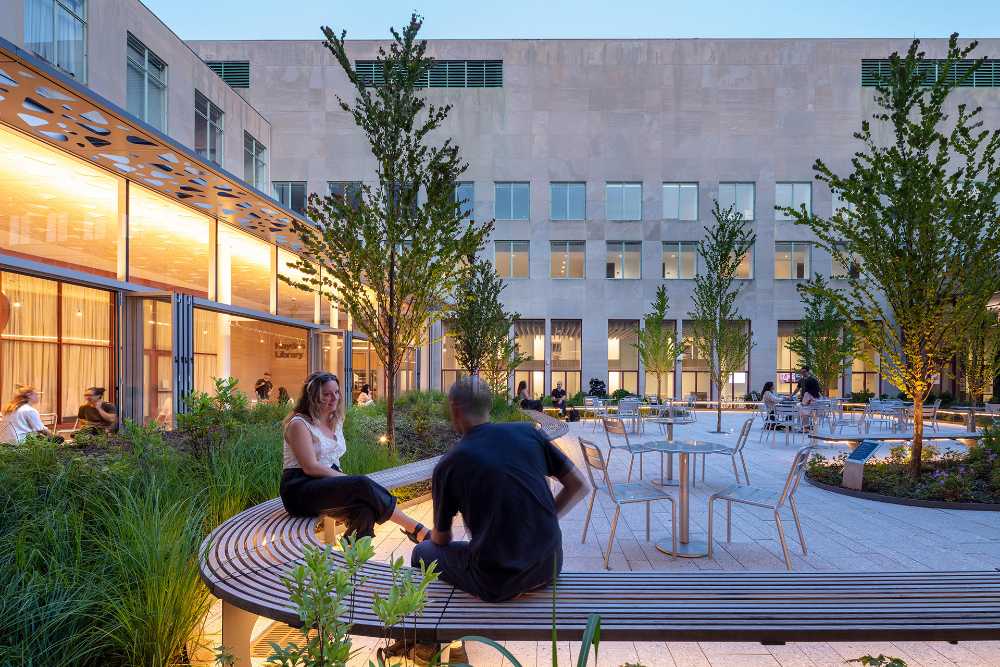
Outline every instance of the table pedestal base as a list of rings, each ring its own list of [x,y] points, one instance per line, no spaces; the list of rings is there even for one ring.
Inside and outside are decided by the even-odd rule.
[[[674,552],[671,540],[664,540],[659,542],[655,545],[658,550],[666,554],[678,557],[687,558],[697,558],[707,556],[708,546],[706,541],[698,540],[689,541],[687,544],[681,543],[678,544],[678,550]]]

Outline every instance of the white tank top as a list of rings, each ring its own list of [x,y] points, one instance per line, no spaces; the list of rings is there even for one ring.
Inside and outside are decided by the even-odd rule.
[[[317,460],[320,464],[329,467],[339,467],[340,458],[346,451],[346,444],[343,432],[342,423],[338,423],[335,429],[335,437],[331,438],[324,434],[322,430],[314,425],[307,419],[300,415],[296,415],[289,423],[299,420],[305,425],[311,436],[313,446]],[[302,468],[286,438],[283,441],[283,468]]]

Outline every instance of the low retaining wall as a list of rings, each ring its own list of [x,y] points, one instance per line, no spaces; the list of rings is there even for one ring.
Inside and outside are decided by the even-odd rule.
[[[865,491],[859,491],[838,486],[831,485],[813,480],[806,475],[805,479],[812,485],[823,490],[843,495],[871,501],[916,507],[942,509],[982,511],[1000,511],[1000,503],[983,503],[955,502],[896,497]]]

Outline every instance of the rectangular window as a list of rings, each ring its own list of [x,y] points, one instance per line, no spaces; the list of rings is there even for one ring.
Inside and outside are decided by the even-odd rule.
[[[529,220],[530,206],[530,188],[528,182],[495,182],[495,212],[494,217],[499,220]]]
[[[449,324],[446,320],[443,324],[443,335],[441,339],[442,352],[441,373],[441,388],[446,391],[458,380],[468,375],[467,371],[461,368],[456,358],[454,342],[454,337],[450,332]]]
[[[776,392],[783,394],[789,394],[795,390],[797,383],[797,374],[801,366],[800,357],[786,347],[788,340],[793,336],[798,325],[798,321],[778,321],[777,334]]]
[[[551,370],[550,387],[554,389],[560,382],[569,399],[581,391],[582,350],[582,320],[551,320]]]
[[[277,282],[277,314],[286,317],[308,322],[314,322],[316,318],[316,293],[290,285],[280,278]],[[312,277],[293,265],[298,263],[301,259],[297,254],[278,248],[277,265],[278,273],[293,281],[306,283]]]
[[[216,221],[158,193],[132,184],[128,189],[129,199],[129,281],[163,289],[174,289],[204,298],[208,297],[210,285],[211,231]]]
[[[775,279],[786,280],[807,279],[810,275],[810,269],[809,264],[811,243],[775,242]]]
[[[525,382],[530,396],[534,398],[539,398],[544,394],[545,354],[545,320],[535,320],[519,319],[514,322],[514,336],[519,352],[529,358],[519,366],[514,372],[515,391],[521,382]]]
[[[711,393],[711,380],[708,359],[701,355],[698,347],[694,345],[693,324],[690,320],[683,320],[682,328],[684,351],[681,360],[682,367],[681,382],[682,398],[687,399],[705,401],[710,399]]]
[[[266,187],[267,179],[267,148],[249,133],[244,130],[244,161],[245,181],[262,192]]]
[[[856,278],[860,276],[861,268],[861,259],[856,255],[846,255],[842,258],[846,261],[846,265],[835,256],[831,254],[831,278],[838,279],[845,279],[849,277]],[[837,250],[843,254],[846,253],[846,247],[842,244],[837,244]]]
[[[277,181],[272,183],[274,190],[274,197],[282,206],[304,216],[306,207],[306,182],[299,182]]]
[[[162,132],[166,130],[166,107],[167,65],[131,33],[127,33],[126,85],[127,107],[128,111]]]
[[[81,83],[86,83],[87,61],[87,0],[25,0],[25,44],[26,48]]]
[[[222,165],[223,157],[224,113],[205,96],[196,89],[195,94],[195,150],[202,157],[218,164]]]
[[[753,247],[751,246],[741,259],[735,275],[735,279],[744,280],[753,280]]]
[[[641,279],[641,242],[619,241],[609,241],[605,243],[607,248],[606,271],[606,279]]]
[[[350,203],[352,208],[356,210],[360,204],[362,199],[362,183],[357,181],[329,181],[328,186],[330,196]]]
[[[663,205],[663,216],[665,220],[698,221],[698,183],[663,183],[662,187]]]
[[[624,389],[633,394],[638,394],[638,381],[639,359],[637,347],[639,324],[639,320],[608,320],[608,363],[609,377],[606,391],[610,394],[619,389]]]
[[[463,219],[468,220],[473,218],[474,212],[474,182],[457,182],[455,186],[455,201],[459,204]]]
[[[550,241],[550,277],[561,279],[581,279],[585,277],[585,241]]]
[[[266,312],[270,311],[271,290],[274,283],[273,261],[275,250],[273,245],[220,221],[217,228],[217,300],[222,303]]]
[[[495,266],[500,277],[507,279],[524,279],[529,278],[529,241],[495,241]]]
[[[671,280],[682,279],[694,279],[697,274],[697,242],[662,242],[662,278]]]
[[[788,207],[799,210],[803,205],[807,212],[811,213],[811,182],[778,182],[775,187],[775,203],[776,207]],[[775,214],[777,220],[792,220],[793,218],[782,211],[776,209]]]
[[[633,182],[607,182],[606,187],[606,211],[608,220],[619,221],[640,221],[642,217],[642,184]]]
[[[0,248],[3,252],[112,278],[118,277],[120,222],[124,220],[125,210],[119,206],[119,195],[125,191],[125,180],[67,152],[54,148],[0,124]]]
[[[755,183],[719,183],[719,195],[718,200],[720,208],[724,210],[731,206],[735,206],[735,210],[741,213],[744,220],[753,220],[755,207]]]
[[[552,220],[564,221],[568,220],[581,221],[586,219],[586,187],[584,182],[552,182],[550,186],[550,195],[551,199],[550,214]]]
[[[880,394],[880,356],[876,349],[868,343],[861,343],[861,355],[853,360],[851,372],[851,392],[870,392],[877,398]]]
[[[71,427],[86,388],[96,386],[108,388],[105,400],[116,403],[114,373],[114,294],[106,291],[3,271],[0,275],[0,290],[10,305],[9,318],[0,335],[0,390],[6,398],[13,396],[18,385],[32,385],[40,393],[37,408],[44,416],[54,415],[56,421]]]

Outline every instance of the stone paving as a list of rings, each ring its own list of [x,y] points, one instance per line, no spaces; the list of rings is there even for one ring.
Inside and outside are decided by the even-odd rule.
[[[784,522],[796,571],[849,570],[888,571],[917,570],[984,569],[1000,567],[1000,513],[928,509],[864,501],[826,492],[804,483],[800,489],[799,502],[809,554],[803,557],[791,520]],[[656,643],[622,642],[601,644],[599,664],[616,667],[632,661],[649,667],[810,666],[843,665],[845,660],[879,653],[903,658],[910,667],[925,665],[1000,666],[1000,637],[998,641],[952,644],[936,642],[832,643],[800,643],[766,647],[755,643]],[[768,510],[734,505],[732,543],[726,543],[723,514],[717,516],[716,548],[713,560],[674,558],[658,552],[653,543],[670,535],[669,503],[653,510],[652,540],[646,543],[643,505],[625,508],[610,561],[612,569],[684,571],[710,569],[733,571],[774,571],[784,569],[773,518]],[[585,544],[580,539],[586,507],[583,502],[562,520],[565,559],[564,570],[597,570],[603,566],[601,549],[607,543],[613,506],[606,497],[600,497]],[[797,445],[787,444],[779,432],[774,442],[760,442],[759,419],[745,451],[753,485],[781,488]],[[705,483],[701,482],[699,468],[697,486],[692,490],[690,519],[692,536],[706,533],[707,495],[735,482],[728,457],[708,456]],[[696,424],[676,427],[675,439],[697,438],[732,445],[747,413],[729,413],[723,415],[723,436],[707,432],[715,425],[714,413],[701,412]],[[551,643],[510,642],[505,644],[525,667],[551,666]],[[377,558],[386,559],[392,554],[409,556],[410,543],[389,523],[376,531]],[[570,434],[558,442],[581,465],[577,436],[592,440],[606,449],[605,435],[588,422],[572,424]],[[470,661],[477,667],[508,664],[489,648],[469,646]],[[562,641],[558,646],[559,665],[575,664],[579,645]],[[611,462],[612,479],[624,480],[628,457],[617,455]],[[426,524],[430,521],[431,505],[427,501],[408,510]],[[659,455],[646,455],[646,475],[658,476]],[[662,438],[657,427],[648,426],[642,438]],[[829,457],[839,453],[843,448],[826,446],[818,450]],[[371,653],[364,649],[353,664],[366,665]],[[372,647],[373,641],[358,637],[357,646]],[[889,446],[883,446],[878,455],[888,453]],[[262,620],[257,630],[268,627]]]

